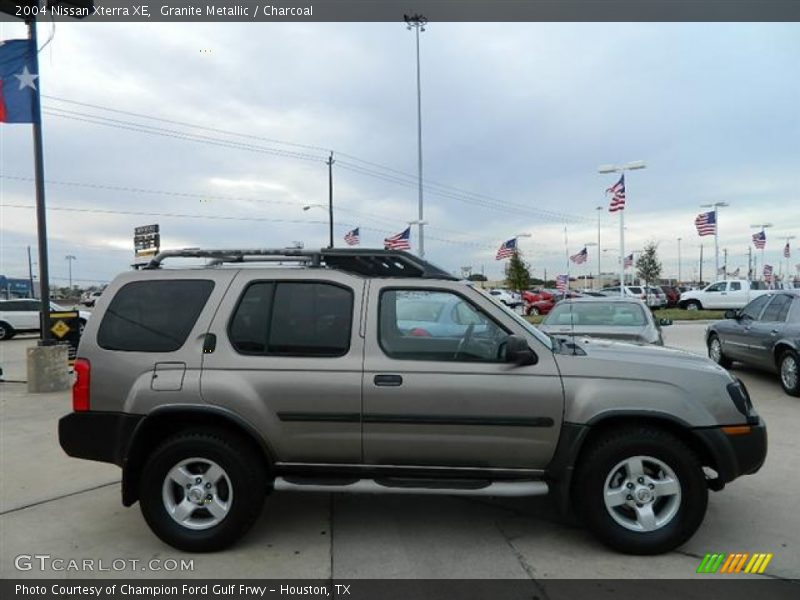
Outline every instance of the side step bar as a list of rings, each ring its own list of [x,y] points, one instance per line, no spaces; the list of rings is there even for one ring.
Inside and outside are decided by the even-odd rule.
[[[272,488],[276,491],[333,492],[398,494],[421,494],[512,497],[545,495],[549,492],[548,484],[543,481],[503,481],[499,482],[477,481],[472,485],[466,485],[463,480],[448,485],[448,481],[390,479],[324,480],[314,478],[304,479],[292,477],[276,477]]]

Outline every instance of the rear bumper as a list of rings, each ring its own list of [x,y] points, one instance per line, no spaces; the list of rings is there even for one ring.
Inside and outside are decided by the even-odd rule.
[[[65,453],[72,457],[111,463],[122,467],[129,443],[137,426],[144,417],[140,415],[120,413],[87,411],[89,412],[74,412],[59,419],[59,442]]]
[[[726,484],[740,476],[757,472],[765,462],[767,452],[768,442],[766,424],[759,416],[757,423],[751,423],[749,433],[729,435],[720,427],[694,429],[693,434],[698,437],[714,459],[721,482]]]

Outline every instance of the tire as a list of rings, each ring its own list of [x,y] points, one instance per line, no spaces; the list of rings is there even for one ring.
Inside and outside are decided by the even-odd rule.
[[[84,319],[79,319],[79,336],[82,337],[83,335],[86,322]]]
[[[0,341],[4,341],[12,339],[16,333],[14,329],[8,323],[0,321]]]
[[[540,315],[540,310],[536,307],[531,307],[528,312],[528,315],[531,316],[536,316]]]
[[[778,362],[779,377],[782,387],[786,393],[793,396],[800,397],[800,359],[797,353],[792,350],[787,350],[782,353]]]
[[[702,310],[702,304],[697,300],[690,300],[685,303],[685,309],[688,310]]]
[[[267,476],[264,461],[255,449],[240,437],[216,430],[202,430],[181,433],[169,438],[150,455],[145,463],[140,481],[139,496],[142,514],[153,532],[164,542],[180,550],[192,552],[209,552],[223,549],[233,544],[249,530],[262,510],[267,488]],[[213,468],[214,473],[208,481],[204,479]],[[173,518],[170,510],[180,513]]]
[[[709,358],[717,364],[726,369],[730,369],[732,365],[732,360],[725,356],[722,350],[721,342],[716,334],[710,334],[707,344],[708,354]]]
[[[659,428],[643,426],[620,429],[595,441],[581,456],[573,491],[574,507],[590,531],[604,544],[620,552],[638,555],[654,555],[672,550],[687,541],[701,525],[707,508],[708,490],[701,464],[696,454],[680,439]],[[629,465],[633,465],[634,482],[626,481],[630,476]],[[633,498],[642,498],[642,504],[638,504]],[[619,489],[619,495],[607,494]],[[641,480],[636,473],[642,472]]]

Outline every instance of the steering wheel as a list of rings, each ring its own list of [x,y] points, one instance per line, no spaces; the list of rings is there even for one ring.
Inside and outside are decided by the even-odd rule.
[[[458,359],[464,347],[468,344],[472,337],[475,328],[475,324],[471,322],[468,326],[465,332],[464,336],[459,343],[454,356],[454,360]]]

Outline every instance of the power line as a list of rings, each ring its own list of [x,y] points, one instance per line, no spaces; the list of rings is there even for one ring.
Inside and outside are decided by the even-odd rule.
[[[207,143],[311,161],[323,161],[325,157],[245,144],[194,134],[154,127],[99,115],[91,115],[47,105],[47,110],[46,114],[77,120],[89,117],[90,123],[109,126],[113,123],[124,129],[198,142],[204,139]],[[522,210],[553,221],[564,222],[587,222],[592,220],[585,217],[530,207],[428,180],[423,180],[423,187],[429,192],[448,198],[463,201],[468,197],[474,200],[470,204],[496,209],[500,207]],[[328,153],[329,149],[314,145],[302,144],[214,128],[128,111],[52,96],[44,96],[52,100],[140,118],[233,136]],[[385,180],[406,185],[412,182],[416,187],[418,180],[414,175],[347,153],[336,151],[339,155],[395,175]],[[351,163],[351,170],[380,178],[386,174]]]

